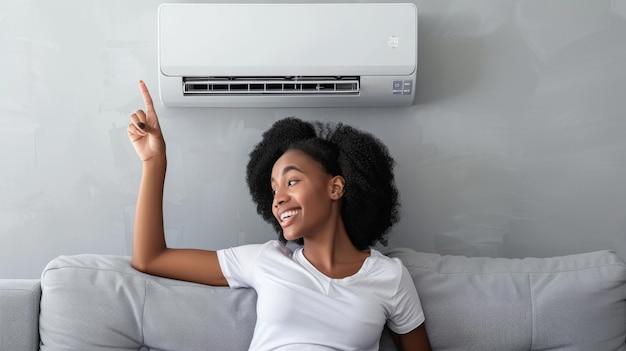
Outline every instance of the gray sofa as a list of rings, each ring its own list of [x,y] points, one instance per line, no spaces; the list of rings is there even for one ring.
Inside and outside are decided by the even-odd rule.
[[[411,272],[421,298],[426,317],[428,333],[434,350],[593,350],[626,350],[626,265],[613,251],[602,251],[550,258],[502,259],[449,256],[417,252],[407,249],[393,249],[386,254],[401,259]],[[129,257],[94,255],[60,256],[50,262],[42,274],[41,280],[0,280],[0,350],[228,350],[246,350],[254,328],[256,295],[253,290],[212,287],[146,275],[131,268]],[[383,333],[380,350],[395,350],[388,335]]]

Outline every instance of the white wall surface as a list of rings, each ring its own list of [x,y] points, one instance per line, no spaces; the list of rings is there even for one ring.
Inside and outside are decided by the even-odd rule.
[[[403,204],[403,218],[390,234],[390,247],[404,246],[423,251],[456,254],[512,257],[557,255],[602,249],[626,252],[626,0],[416,0],[419,12],[419,61],[416,102],[409,108],[291,109],[168,109],[157,105],[168,147],[169,164],[165,200],[167,238],[171,246],[216,249],[238,244],[262,242],[275,237],[269,225],[258,219],[243,180],[247,155],[264,130],[281,117],[295,115],[305,119],[341,121],[375,133],[387,144],[397,160],[397,178]],[[0,3],[0,253],[0,278],[37,278],[47,262],[58,255],[89,253],[129,255],[135,199],[141,166],[125,134],[129,114],[142,105],[136,86],[141,78],[157,93],[156,29],[158,0],[5,0]]]

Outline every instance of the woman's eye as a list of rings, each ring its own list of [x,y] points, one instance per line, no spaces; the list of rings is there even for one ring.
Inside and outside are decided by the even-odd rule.
[[[295,185],[298,181],[296,180],[291,180],[287,182],[287,186],[291,186]]]
[[[271,193],[274,197],[275,196],[277,192],[277,190],[273,189],[272,188]]]

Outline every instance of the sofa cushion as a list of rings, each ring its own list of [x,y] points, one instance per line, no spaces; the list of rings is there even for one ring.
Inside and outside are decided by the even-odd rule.
[[[129,257],[94,255],[60,256],[49,263],[42,274],[42,293],[40,317],[41,350],[200,350],[248,350],[256,319],[256,293],[250,289],[231,289],[227,287],[215,287],[157,277],[141,273],[131,268]]]
[[[400,258],[410,271],[420,296],[426,319],[426,326],[433,350],[509,350],[626,350],[626,265],[613,251],[602,251],[558,257],[513,259],[476,257],[449,256],[427,253],[418,253],[409,249],[394,249],[386,253],[390,256]]]

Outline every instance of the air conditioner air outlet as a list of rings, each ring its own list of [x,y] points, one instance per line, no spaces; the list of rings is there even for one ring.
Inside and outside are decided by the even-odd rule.
[[[358,95],[360,91],[360,78],[352,76],[348,77],[337,76],[327,77],[304,77],[300,76],[294,77],[286,76],[284,77],[189,77],[183,78],[183,94],[188,96],[199,95],[239,95],[262,94],[287,95],[294,94],[317,95]]]

